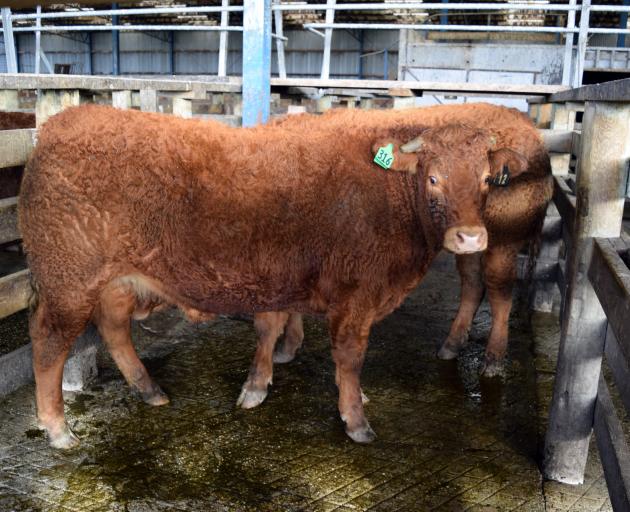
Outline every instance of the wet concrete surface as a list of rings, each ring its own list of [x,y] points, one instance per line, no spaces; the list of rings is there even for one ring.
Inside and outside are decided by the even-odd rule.
[[[518,293],[510,328],[511,340],[506,373],[503,378],[479,379],[478,372],[490,323],[489,307],[485,303],[478,313],[468,346],[458,361],[443,362],[435,358],[436,347],[445,338],[457,307],[458,281],[450,257],[444,256],[400,309],[373,328],[362,378],[363,389],[370,399],[365,411],[379,438],[369,446],[354,445],[346,436],[336,408],[337,396],[327,330],[323,320],[308,318],[305,323],[305,344],[293,363],[276,365],[272,390],[263,405],[247,412],[234,407],[255,349],[256,337],[250,321],[223,318],[212,324],[190,325],[172,311],[134,325],[134,340],[150,372],[172,399],[170,405],[153,409],[133,396],[106,353],[100,355],[102,368],[96,381],[84,392],[66,396],[68,421],[82,440],[81,447],[66,453],[51,450],[35,426],[34,386],[27,386],[0,401],[0,510],[144,511],[189,510],[323,510],[415,510],[476,511],[611,510],[596,453],[591,454],[585,485],[572,487],[542,481],[538,465],[547,406],[550,398],[558,336],[557,316],[537,315],[529,323],[524,293]]]

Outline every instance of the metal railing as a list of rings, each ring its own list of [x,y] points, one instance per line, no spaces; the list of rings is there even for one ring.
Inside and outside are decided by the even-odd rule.
[[[614,5],[591,5],[590,0],[583,0],[580,5],[573,0],[568,4],[497,3],[384,3],[336,3],[336,0],[328,0],[326,4],[284,4],[276,0],[271,7],[274,14],[275,32],[272,36],[278,39],[277,46],[280,77],[286,77],[286,69],[284,65],[284,45],[279,41],[287,41],[282,34],[282,13],[287,12],[322,11],[326,12],[326,22],[306,22],[303,27],[318,34],[324,38],[321,78],[329,78],[332,34],[335,29],[386,30],[415,30],[443,32],[536,33],[565,34],[566,38],[563,71],[563,85],[581,86],[588,36],[592,34],[630,34],[630,28],[616,28],[590,27],[589,22],[590,12],[607,12],[630,13],[630,6]],[[40,34],[44,32],[97,31],[218,31],[221,35],[220,41],[218,75],[225,76],[227,55],[227,32],[241,32],[243,27],[229,25],[229,12],[243,12],[243,6],[229,6],[229,0],[222,0],[222,6],[135,8],[99,10],[84,10],[42,13],[40,8],[34,13],[14,14],[7,8],[2,9],[3,31],[7,41],[12,40],[12,33],[33,32]],[[447,12],[451,10],[481,12],[497,11],[501,12],[530,11],[566,13],[566,24],[562,26],[473,25],[417,23],[334,23],[335,11],[387,11],[391,10],[411,13],[416,10]],[[221,14],[221,25],[155,25],[151,24],[123,25],[113,22],[120,16],[142,16],[152,14],[185,14],[202,13]],[[42,25],[42,20],[70,19],[94,16],[112,18],[112,22],[104,25]],[[8,72],[18,72],[14,46],[11,42],[5,45]],[[45,55],[41,53],[41,45],[36,45],[37,68],[41,58],[46,65]],[[577,57],[574,61],[572,34],[578,34]],[[14,22],[33,21],[34,25],[13,27]],[[576,11],[580,12],[580,26],[575,26]]]

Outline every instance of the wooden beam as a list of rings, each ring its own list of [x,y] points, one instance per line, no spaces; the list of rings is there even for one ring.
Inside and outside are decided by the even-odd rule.
[[[0,244],[17,240],[20,238],[17,223],[17,197],[9,197],[11,198],[0,199]]]
[[[78,106],[81,102],[81,94],[79,90],[41,90],[38,95],[36,105],[36,123],[37,127],[41,126],[52,116],[71,106]]]
[[[616,387],[627,412],[630,412],[630,368],[627,357],[622,353],[613,330],[609,327],[607,331],[605,351],[606,360],[613,376]]]
[[[30,284],[30,272],[27,268],[23,270],[0,278],[0,318],[6,317],[27,307],[32,291]]]
[[[139,91],[140,103],[140,110],[146,112],[158,112],[158,100],[157,91],[154,89],[143,89]]]
[[[0,74],[0,90],[5,89],[23,90],[52,89],[59,90],[66,89],[89,90],[100,91],[153,89],[165,92],[171,91],[175,92],[192,91],[195,85],[212,92],[241,92],[241,78],[229,78],[200,80],[166,79],[142,79],[123,77],[103,77],[83,75],[40,75],[21,73],[19,74]]]
[[[545,146],[549,152],[558,153],[571,153],[573,145],[573,137],[574,131],[559,130],[551,129],[539,129],[544,142]]]
[[[555,85],[528,85],[446,82],[412,81],[379,80],[337,79],[271,78],[271,87],[312,87],[321,88],[348,87],[360,89],[375,89],[386,91],[393,89],[408,89],[420,93],[424,91],[435,91],[457,93],[474,92],[503,95],[549,95],[566,89],[566,87]]]
[[[573,89],[558,92],[551,95],[548,101],[555,102],[564,102],[571,101],[575,102],[592,101],[627,102],[630,97],[630,77],[624,79],[607,82],[600,84],[588,85]]]
[[[596,238],[594,242],[591,262],[588,272],[588,276],[606,315],[608,320],[609,327],[613,332],[627,361],[630,361],[630,270],[619,255],[611,240],[604,238]]]
[[[575,197],[563,176],[554,176],[554,189],[553,200],[568,231],[572,234],[575,221],[576,201],[576,197]]]
[[[36,141],[36,129],[18,129],[16,130],[0,130],[0,148],[3,148],[0,152],[0,169],[10,167],[24,165],[27,161]]]
[[[604,376],[600,375],[598,383],[598,392],[594,418],[594,426],[597,443],[612,506],[614,511],[630,511],[630,453],[621,424],[615,411]]]
[[[582,483],[591,433],[606,332],[606,316],[586,275],[590,265],[594,237],[616,237],[620,235],[625,193],[625,157],[630,151],[630,105],[617,105],[609,103],[588,102],[584,114],[579,173],[576,177],[576,209],[572,234],[573,250],[568,254],[565,278],[567,285],[557,369],[545,443],[544,475],[549,479],[572,484]]]

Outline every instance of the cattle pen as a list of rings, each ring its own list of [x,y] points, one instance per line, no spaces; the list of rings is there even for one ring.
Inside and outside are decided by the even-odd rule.
[[[630,192],[630,78],[594,85],[582,85],[579,70],[588,60],[588,23],[575,24],[575,12],[589,13],[590,2],[564,4],[568,15],[562,28],[580,37],[576,54],[571,54],[560,85],[464,83],[410,80],[413,59],[399,69],[398,80],[329,78],[332,29],[336,29],[331,1],[317,8],[326,12],[326,22],[308,24],[326,40],[321,78],[271,77],[269,62],[258,61],[255,52],[272,41],[269,19],[264,33],[243,19],[243,54],[254,60],[243,68],[243,77],[226,76],[227,49],[224,45],[218,77],[140,77],[16,73],[0,74],[0,111],[34,113],[34,127],[0,131],[0,170],[24,166],[37,142],[38,130],[50,117],[69,107],[92,103],[190,118],[214,119],[233,126],[252,125],[275,115],[309,112],[322,113],[331,108],[410,108],[416,98],[436,94],[473,96],[479,100],[499,97],[524,102],[550,153],[554,184],[537,258],[519,254],[518,278],[531,277],[522,309],[551,314],[560,327],[553,367],[539,372],[554,379],[548,414],[537,427],[527,422],[541,420],[522,404],[537,393],[513,389],[531,377],[532,358],[528,346],[514,349],[511,383],[498,392],[495,384],[484,386],[466,365],[480,356],[475,347],[458,367],[447,367],[445,361],[420,364],[430,377],[417,377],[407,358],[433,356],[428,343],[418,352],[401,343],[402,356],[391,354],[377,342],[375,352],[400,372],[387,374],[374,360],[366,367],[378,376],[367,384],[371,401],[392,416],[380,422],[401,438],[377,442],[366,457],[308,417],[317,413],[334,414],[314,399],[302,397],[306,389],[331,394],[317,372],[326,337],[322,324],[309,323],[307,331],[317,342],[298,367],[311,381],[279,373],[297,406],[286,403],[260,411],[262,420],[251,420],[232,412],[236,367],[246,367],[245,358],[207,344],[199,351],[199,332],[240,348],[235,336],[254,344],[252,333],[231,317],[213,331],[195,329],[169,313],[152,323],[134,325],[148,347],[159,338],[162,345],[149,354],[161,378],[184,389],[170,411],[151,414],[126,400],[110,367],[103,363],[98,333],[90,328],[75,345],[64,369],[64,390],[77,394],[70,413],[83,431],[98,432],[103,440],[87,447],[87,454],[49,455],[33,424],[33,407],[20,392],[26,385],[32,395],[33,372],[30,343],[0,355],[0,407],[14,423],[1,419],[7,438],[0,437],[0,508],[72,510],[551,510],[630,510],[630,453],[627,419],[630,407],[630,236],[626,225]],[[453,310],[435,303],[456,300],[445,288],[454,287],[452,268],[441,259],[424,295],[413,297],[402,313],[400,323],[386,321],[375,337],[398,342],[409,333],[399,326],[413,317],[414,327],[428,337],[433,316],[449,316]],[[28,268],[19,265],[0,277],[0,321],[28,309],[31,293]],[[0,197],[0,247],[19,251],[18,196]],[[402,416],[420,413],[428,424],[452,421],[458,427],[439,434],[427,427],[412,435],[406,430],[419,419]],[[107,404],[98,410],[108,415],[89,428],[82,420],[86,401],[97,402],[101,391]],[[592,485],[579,491],[587,473],[602,465],[607,500]],[[532,439],[521,431],[540,428],[538,446],[514,449],[501,464],[502,451]],[[486,413],[502,432],[488,441],[492,434],[475,424]],[[276,26],[277,60],[282,48],[282,17]],[[277,460],[268,454],[279,447],[294,454]],[[178,356],[165,349],[167,337],[182,349]],[[495,468],[514,470],[497,484]],[[205,376],[200,365],[217,363],[217,369]],[[454,392],[440,390],[440,383],[455,381]],[[462,406],[456,410],[439,409],[441,401]],[[525,498],[509,487],[537,496],[543,490],[541,499]],[[274,437],[267,426],[284,421]],[[411,309],[436,310],[415,318]],[[550,483],[547,496],[543,482],[530,477],[534,473]],[[185,370],[185,361],[198,358],[193,370]],[[294,9],[278,2],[273,13]],[[500,418],[509,408],[517,410],[514,417]],[[466,441],[448,439],[449,435],[470,436]],[[182,417],[185,426],[168,433]],[[410,396],[422,405],[415,409],[409,405]],[[198,388],[219,383],[218,390]],[[424,4],[438,11],[443,4]],[[173,479],[168,485],[157,482],[161,478]],[[400,389],[412,388],[417,396]]]

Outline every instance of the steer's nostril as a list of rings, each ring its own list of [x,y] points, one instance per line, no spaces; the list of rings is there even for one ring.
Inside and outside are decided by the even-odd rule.
[[[461,232],[457,232],[456,234],[458,242],[463,243],[464,243],[466,239],[466,235],[463,235],[465,234]]]

